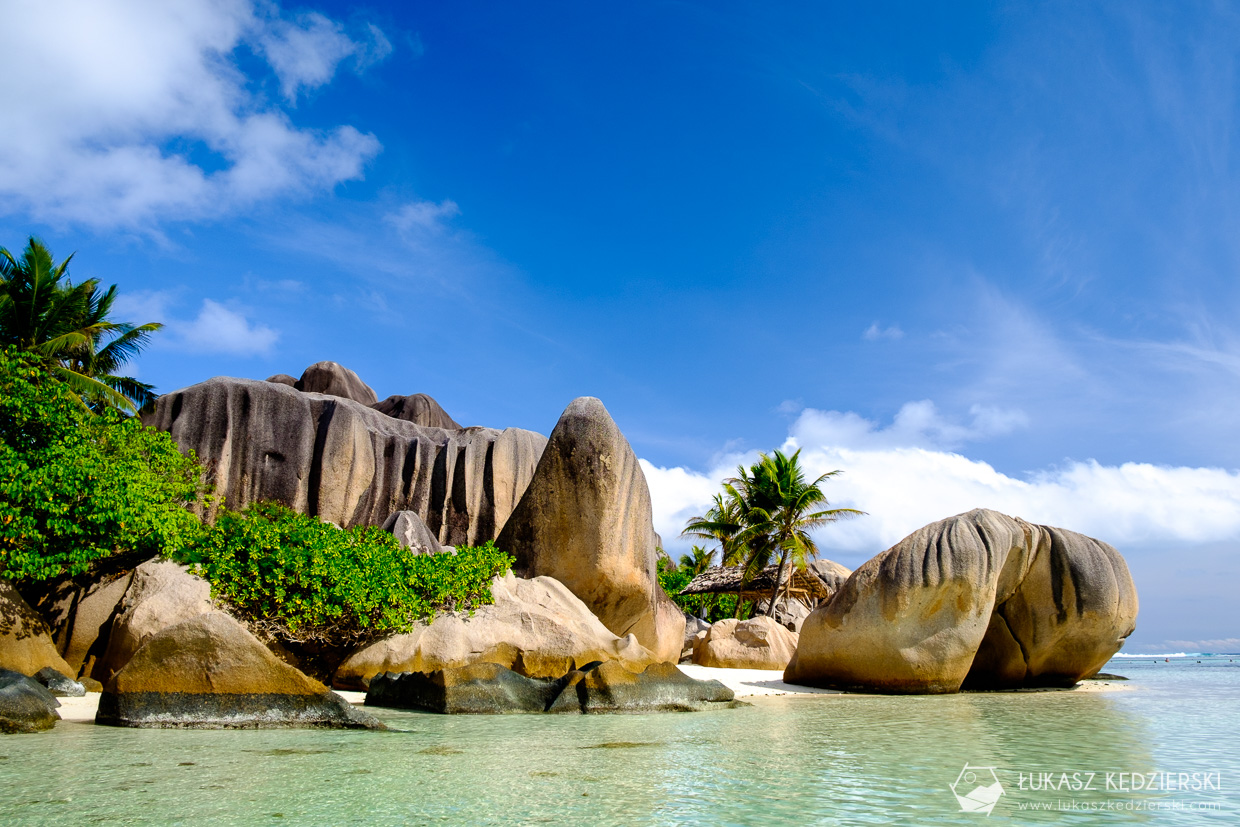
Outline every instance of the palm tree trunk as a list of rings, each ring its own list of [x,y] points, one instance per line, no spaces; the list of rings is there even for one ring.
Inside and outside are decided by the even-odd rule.
[[[780,588],[782,577],[785,570],[787,559],[787,552],[782,552],[780,558],[780,563],[776,573],[775,584],[773,588],[767,611],[765,616],[773,617],[776,601]]]

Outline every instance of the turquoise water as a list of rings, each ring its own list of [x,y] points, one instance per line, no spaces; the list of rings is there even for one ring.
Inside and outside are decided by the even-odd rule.
[[[704,825],[903,824],[1240,824],[1240,656],[1172,658],[1116,659],[1105,670],[1129,676],[1132,692],[975,694],[929,697],[829,696],[759,698],[748,708],[705,713],[650,715],[451,717],[380,710],[380,715],[399,732],[123,730],[62,722],[49,734],[0,737],[0,823],[9,825],[170,824],[700,824]],[[1132,792],[1105,789],[1106,773],[1157,773],[1208,773],[1222,790]],[[962,812],[950,788],[966,765],[994,768],[1004,791],[990,816]],[[1090,790],[1046,789],[1045,772],[1060,786],[1075,773],[1094,773]],[[1113,785],[1132,785],[1132,776],[1112,776]]]

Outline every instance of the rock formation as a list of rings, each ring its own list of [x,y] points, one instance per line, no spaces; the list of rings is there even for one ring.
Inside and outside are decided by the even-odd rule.
[[[286,385],[290,387],[295,387],[297,383],[297,379],[287,374],[276,374],[267,378],[265,381],[273,383]]]
[[[228,508],[238,509],[258,500],[272,500],[343,527],[383,524],[394,511],[411,510],[418,513],[442,545],[475,545],[495,537],[524,493],[546,442],[543,436],[516,428],[502,431],[480,428],[446,431],[395,419],[351,399],[296,390],[276,383],[219,377],[160,397],[143,422],[169,432],[182,450],[192,449],[207,467]]]
[[[378,401],[376,393],[353,371],[332,361],[322,361],[308,367],[294,385],[297,390],[308,393],[316,393],[349,399],[367,406],[374,406]]]
[[[0,669],[0,733],[28,733],[51,729],[60,717],[56,710],[60,705],[54,696],[43,686],[31,678],[12,670]]]
[[[51,667],[44,667],[31,677],[55,696],[60,697],[82,697],[87,693],[84,686]]]
[[[383,529],[393,534],[401,545],[418,554],[433,554],[441,552],[443,548],[417,512],[405,510],[392,513],[383,525]]]
[[[981,688],[1067,686],[1098,671],[1134,629],[1138,605],[1135,587],[1122,556],[1108,544],[1062,529],[1036,525],[989,510],[980,509],[925,526],[856,570],[827,604],[816,609],[803,626],[796,654],[784,675],[792,683],[895,693],[954,693],[964,684]]]
[[[563,686],[563,681],[527,677],[496,663],[477,663],[466,666],[423,672],[385,673],[374,677],[367,691],[366,706],[413,709],[444,714],[500,714],[545,712],[558,695]]]
[[[187,619],[213,611],[209,582],[189,573],[184,566],[168,561],[153,559],[142,564],[134,570],[130,583],[119,604],[119,611],[111,624],[106,651],[92,672],[92,676],[105,683],[126,665],[147,640],[167,628]]]
[[[500,664],[530,678],[553,678],[590,662],[615,660],[638,672],[657,659],[631,636],[620,638],[610,632],[571,591],[552,578],[519,579],[510,572],[492,582],[493,605],[480,606],[471,617],[444,614],[429,624],[419,624],[413,632],[389,637],[357,651],[339,666],[331,683],[338,688],[364,688],[368,679],[382,672],[428,672],[486,662]]]
[[[284,727],[380,728],[384,726],[317,682],[279,660],[237,621],[218,611],[193,617],[153,635],[109,683],[101,696],[96,723],[117,726],[165,728],[255,728]]]
[[[365,704],[452,714],[646,712],[693,711],[734,703],[734,693],[717,681],[693,680],[671,664],[655,664],[637,673],[614,661],[590,663],[553,680],[524,677],[496,664],[480,664],[428,673],[383,674],[375,677],[368,691]]]
[[[412,422],[419,425],[450,430],[459,430],[463,427],[458,423],[431,397],[425,394],[421,393],[407,396],[394,395],[380,402],[375,403],[371,407],[393,418]]]
[[[694,644],[692,662],[707,667],[776,670],[782,670],[787,666],[796,651],[798,636],[770,617],[760,616],[746,620],[726,619],[712,624],[706,634]]]
[[[636,673],[615,662],[606,662],[588,670],[578,671],[565,676],[565,686],[547,711],[555,713],[648,712],[697,711],[713,707],[734,705],[734,693],[717,680],[701,681],[691,678],[669,663],[653,664],[640,673]]]
[[[832,594],[839,590],[853,572],[837,562],[825,559],[811,561],[807,566],[808,570],[818,577]]]
[[[134,578],[133,570],[94,577],[87,575],[62,581],[48,599],[39,606],[52,627],[54,641],[69,667],[71,676],[94,676],[96,667],[106,651],[112,623],[121,609],[121,603]],[[111,675],[100,665],[100,677],[106,678]]]
[[[648,484],[632,450],[599,399],[584,397],[572,402],[557,422],[526,491],[495,544],[516,557],[516,567],[523,576],[548,575],[567,585],[616,636],[633,635],[661,661],[676,661],[683,643],[684,616],[656,583],[656,543]]]
[[[0,669],[8,669],[26,676],[33,675],[46,666],[68,676],[76,673],[61,656],[53,642],[49,628],[41,616],[30,607],[9,581],[0,579]]]

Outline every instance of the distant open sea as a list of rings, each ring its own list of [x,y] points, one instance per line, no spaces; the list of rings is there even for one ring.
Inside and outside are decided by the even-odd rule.
[[[1104,670],[1130,677],[1125,691],[974,694],[947,696],[788,696],[757,698],[750,707],[709,713],[575,716],[445,716],[378,710],[396,732],[124,730],[61,722],[49,734],[0,736],[0,825],[172,824],[271,825],[535,824],[786,825],[825,824],[1240,824],[1240,655],[1118,656]],[[992,814],[964,810],[994,801]]]

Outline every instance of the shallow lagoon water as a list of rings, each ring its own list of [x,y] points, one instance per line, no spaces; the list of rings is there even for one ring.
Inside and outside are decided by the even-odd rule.
[[[160,824],[691,824],[714,825],[1057,823],[1090,824],[1235,824],[1240,816],[1240,656],[1115,660],[1105,670],[1129,676],[1129,691],[974,694],[930,697],[786,696],[753,699],[752,707],[703,713],[646,715],[457,717],[377,710],[395,732],[125,730],[62,722],[49,734],[0,737],[0,822],[7,825]],[[990,816],[962,812],[950,788],[966,765],[993,768],[1005,791]],[[1211,773],[1222,789],[1126,792],[1106,789],[1106,773]],[[1090,790],[1063,788],[1063,773],[1094,773]],[[1062,788],[1049,791],[1043,773]]]

